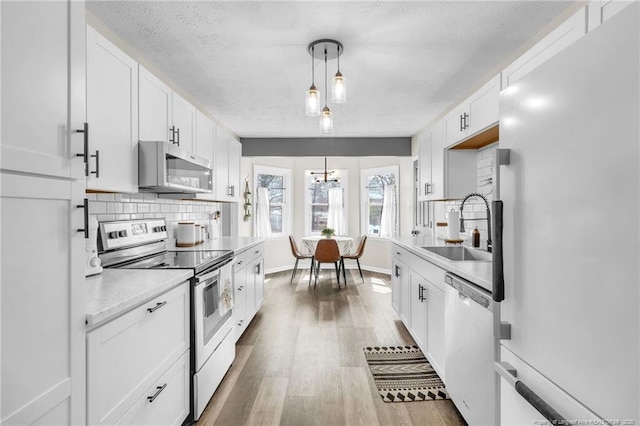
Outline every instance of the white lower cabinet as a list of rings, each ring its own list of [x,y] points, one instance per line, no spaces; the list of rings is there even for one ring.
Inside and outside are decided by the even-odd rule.
[[[445,271],[439,267],[409,252],[395,243],[392,247],[392,305],[418,345],[443,381],[445,380],[445,367],[444,311],[445,307],[444,294],[444,281]]]
[[[181,424],[189,413],[189,345],[190,341],[189,322],[190,305],[189,298],[189,283],[184,283],[105,324],[87,332],[87,424]]]
[[[189,413],[189,377],[190,371],[189,352],[187,351],[152,385],[144,393],[134,404],[132,408],[115,424],[119,425],[181,425]]]
[[[232,328],[224,338],[203,367],[198,372],[194,377],[194,387],[196,391],[195,395],[196,401],[194,401],[197,413],[202,413],[209,402],[214,389],[217,389],[234,360],[235,356],[235,328]]]
[[[411,313],[410,330],[418,346],[426,353],[427,334],[427,305],[425,296],[426,280],[421,276],[413,271],[411,271],[410,278],[410,287]]]
[[[264,244],[261,243],[246,250],[236,254],[233,266],[234,288],[234,300],[233,317],[236,342],[240,338],[261,306],[264,296],[264,275],[263,258]]]

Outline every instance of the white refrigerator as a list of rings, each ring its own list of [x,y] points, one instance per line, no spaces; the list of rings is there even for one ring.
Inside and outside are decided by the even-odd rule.
[[[494,241],[502,240],[494,255],[494,299],[500,299],[500,320],[511,326],[511,338],[499,340],[499,361],[494,365],[499,375],[499,423],[504,424],[544,424],[544,419],[556,424],[640,424],[640,248],[640,107],[640,82],[639,6],[636,2],[500,93],[500,149],[509,149],[509,164],[500,167],[500,200],[494,203]]]

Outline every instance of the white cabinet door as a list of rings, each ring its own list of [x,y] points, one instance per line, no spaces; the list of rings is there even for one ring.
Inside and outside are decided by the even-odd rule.
[[[502,72],[502,90],[507,88],[537,67],[573,43],[581,37],[586,34],[586,9],[583,7],[570,18],[559,26],[539,42],[508,66]]]
[[[196,133],[194,151],[195,154],[203,158],[213,161],[214,159],[214,147],[216,135],[216,126],[214,122],[200,111],[196,111]]]
[[[392,305],[397,314],[401,316],[402,296],[402,282],[401,278],[402,266],[396,257],[392,257],[392,270],[391,283],[392,301]]]
[[[431,129],[431,192],[428,199],[441,199],[445,197],[444,186],[444,138],[443,121],[439,120]]]
[[[630,1],[614,0],[591,0],[588,5],[588,31],[591,31],[604,22],[625,8],[634,3]]]
[[[264,299],[264,261],[263,257],[258,257],[254,262],[253,268],[254,274],[254,288],[255,286],[254,295],[254,310],[257,312],[260,308]]]
[[[426,280],[421,276],[413,271],[412,270],[410,281],[410,290],[411,310],[410,315],[411,319],[410,324],[410,328],[415,341],[425,354],[427,351],[426,340],[427,326],[427,317],[426,288]]]
[[[232,201],[240,201],[242,196],[241,191],[241,179],[240,175],[241,163],[241,143],[233,137],[229,137],[229,185]]]
[[[432,168],[431,170],[432,154],[431,131],[427,130],[418,136],[419,164],[419,181],[418,200],[423,201],[428,199],[431,193],[432,187]]]
[[[400,316],[403,321],[408,328],[410,327],[411,317],[411,299],[410,276],[410,270],[407,264],[399,261],[398,260],[397,264],[399,268],[398,272],[400,276],[400,282],[401,303]]]
[[[466,102],[464,102],[443,118],[444,142],[445,146],[448,147],[465,138],[467,133],[466,132],[465,122],[467,111],[467,106]]]
[[[92,28],[87,25],[87,118],[90,128],[89,146],[92,157],[89,162],[89,173],[87,184],[87,189],[120,192],[137,192],[138,94],[138,64],[132,59]]]
[[[194,152],[195,126],[196,108],[183,98],[173,91],[172,100],[172,110],[173,124],[176,129],[175,141],[177,145],[189,152]]]
[[[229,151],[230,147],[228,141],[226,130],[219,127],[218,126],[215,144],[215,162],[214,166],[215,182],[215,195],[217,200],[224,201],[229,200]]]
[[[85,386],[85,365],[84,234],[76,230],[83,227],[83,210],[76,207],[82,204],[84,193],[83,181],[62,180],[2,173],[1,224],[2,257],[1,262],[1,371],[2,383],[0,424],[30,424],[38,422],[49,422],[71,424],[84,424]]]
[[[498,122],[499,118],[499,108],[500,78],[500,74],[498,74],[471,96],[468,100],[468,105],[467,136],[471,136],[484,129]]]
[[[1,2],[1,87],[2,135],[1,168],[5,170],[21,171],[58,177],[84,179],[84,160],[75,154],[83,152],[83,135],[74,131],[82,128],[85,121],[84,20],[84,3],[79,1],[58,1],[54,2]]]
[[[426,340],[427,357],[443,381],[445,380],[445,354],[444,323],[444,291],[427,281],[426,285],[427,321]]]
[[[173,136],[170,131],[172,117],[171,113],[172,109],[172,90],[163,82],[141,65],[138,66],[139,77],[139,85],[138,89],[139,109],[138,113],[139,121],[139,141],[160,141],[169,142],[169,138]]]

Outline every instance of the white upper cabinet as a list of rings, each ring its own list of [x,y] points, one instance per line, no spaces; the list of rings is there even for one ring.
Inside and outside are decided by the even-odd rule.
[[[588,8],[588,30],[591,31],[604,22],[634,2],[629,1],[613,0],[594,0],[589,3]]]
[[[216,124],[208,117],[198,110],[196,113],[196,133],[194,151],[195,154],[203,158],[209,159],[211,162],[214,158],[214,149],[216,134]]]
[[[194,153],[194,147],[196,115],[196,107],[174,92],[172,96],[172,109],[173,125],[175,129],[174,140],[175,144],[189,152]]]
[[[175,144],[190,152],[195,153],[196,125],[196,107],[176,93],[166,84],[141,65],[139,65],[139,141],[162,141]]]
[[[499,96],[501,84],[500,78],[500,74],[498,74],[452,111],[444,117],[444,138],[445,146],[450,146],[470,137],[496,123],[499,118]]]
[[[138,88],[138,63],[132,59],[92,28],[87,25],[87,120],[89,124],[89,174],[87,180],[87,189],[117,192],[137,192]]]
[[[225,129],[218,127],[215,148],[215,157],[214,172],[215,176],[216,200],[223,201],[241,201],[240,174],[241,150],[241,143],[229,132]]]
[[[139,65],[139,85],[138,89],[139,109],[138,113],[139,121],[139,141],[160,141],[169,142],[172,119],[172,90],[163,82],[141,65]]]
[[[506,89],[524,76],[559,52],[567,47],[586,34],[586,9],[583,7],[565,22],[560,25],[534,46],[508,66],[502,72],[502,89]]]
[[[84,179],[84,159],[75,155],[83,152],[83,135],[74,131],[82,128],[85,120],[84,2],[51,2],[1,2],[1,88],[2,134],[1,168],[5,170],[20,171],[58,177]]]
[[[420,178],[420,184],[418,198],[420,201],[441,199],[445,196],[444,177],[444,149],[443,130],[444,120],[441,120],[436,123],[427,131],[420,135],[418,142],[419,150]]]

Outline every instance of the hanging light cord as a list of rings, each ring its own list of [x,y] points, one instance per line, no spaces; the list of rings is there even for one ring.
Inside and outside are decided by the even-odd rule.
[[[339,61],[340,55],[340,45],[337,45],[337,72],[340,73]]]
[[[327,51],[326,46],[324,52],[325,71],[325,91],[324,89],[325,95],[325,108],[327,105]]]
[[[312,56],[311,54],[312,60],[312,86],[316,85],[315,84],[315,77],[314,56],[315,46],[312,46]]]

